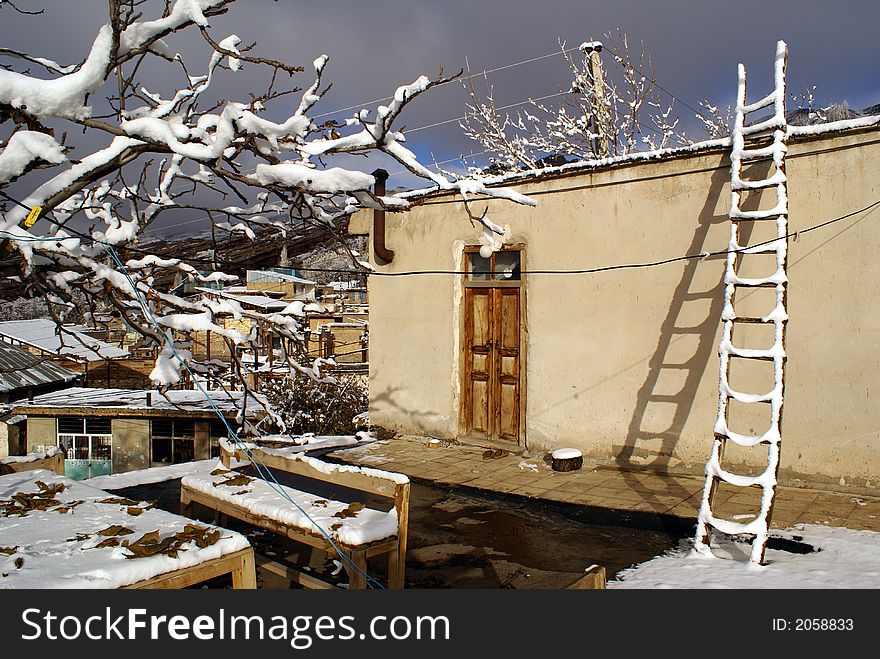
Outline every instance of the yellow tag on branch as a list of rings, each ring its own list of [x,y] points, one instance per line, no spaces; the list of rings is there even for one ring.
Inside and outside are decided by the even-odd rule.
[[[34,205],[30,211],[24,223],[25,228],[30,228],[35,224],[39,217],[42,210],[42,206]]]

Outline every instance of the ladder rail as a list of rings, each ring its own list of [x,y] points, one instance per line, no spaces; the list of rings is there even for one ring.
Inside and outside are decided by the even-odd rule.
[[[698,515],[694,546],[697,552],[710,555],[712,530],[733,535],[744,534],[754,535],[750,561],[763,564],[777,486],[781,443],[781,429],[785,379],[785,329],[789,319],[787,311],[788,203],[785,157],[786,153],[785,82],[788,46],[782,41],[778,41],[774,66],[774,91],[755,103],[746,104],[746,71],[741,63],[738,68],[737,102],[731,138],[730,235],[724,277],[724,306],[721,319],[722,337],[719,343],[719,389],[718,408],[709,460],[706,465],[706,481]],[[714,511],[717,491],[722,482],[738,487],[759,487],[762,491],[760,506],[755,517],[746,523],[719,518]],[[730,385],[731,358],[772,361],[774,385],[770,392],[755,394],[738,391]],[[745,448],[766,444],[767,456],[766,467],[756,476],[737,474],[721,467],[725,446],[729,440]],[[770,427],[760,435],[746,435],[730,431],[730,400],[746,404],[764,403],[770,406]],[[739,288],[770,287],[775,289],[775,308],[765,316],[738,318],[736,312],[736,293]],[[734,326],[739,322],[774,324],[773,346],[759,349],[736,346],[733,341]],[[740,244],[740,222],[776,221],[776,241],[752,250]],[[776,271],[767,277],[742,277],[738,266],[751,254],[772,254],[776,255]],[[775,188],[776,205],[769,210],[741,211],[742,192],[758,191]],[[772,158],[776,170],[772,176],[755,182],[742,179],[742,161]],[[771,146],[746,149],[746,138],[773,130]],[[773,105],[774,115],[748,127],[745,121],[746,115]]]

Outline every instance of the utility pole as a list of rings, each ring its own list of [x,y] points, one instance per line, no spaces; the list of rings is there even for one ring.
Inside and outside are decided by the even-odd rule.
[[[592,105],[592,130],[597,136],[594,140],[593,151],[596,156],[602,158],[610,156],[609,142],[611,126],[610,117],[606,100],[601,55],[603,44],[597,40],[581,44],[580,49],[584,52],[586,60],[591,83],[594,101]]]

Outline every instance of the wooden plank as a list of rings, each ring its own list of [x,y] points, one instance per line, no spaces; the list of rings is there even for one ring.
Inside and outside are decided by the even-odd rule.
[[[273,573],[294,583],[301,585],[306,588],[319,589],[337,589],[336,585],[300,570],[291,565],[272,560],[267,557],[257,554],[255,557],[257,567]]]
[[[181,485],[181,501],[186,501],[186,505],[196,502],[220,513],[301,542],[318,549],[326,551],[333,551],[328,541],[320,531],[291,526],[270,518],[255,514],[246,507],[213,497],[203,492],[186,487]],[[355,550],[368,549],[376,547],[389,547],[396,546],[396,536],[361,545],[353,546],[338,540],[333,540],[340,549],[347,550]]]
[[[256,588],[253,549],[249,547],[218,558],[209,560],[199,564],[164,574],[121,587],[125,589],[181,589],[226,574],[232,574],[233,588]]]
[[[604,567],[594,566],[587,570],[585,574],[568,586],[564,587],[567,589],[606,589],[606,572]]]
[[[270,469],[277,469],[294,474],[390,498],[394,496],[396,482],[391,479],[367,474],[362,472],[346,471],[334,471],[330,473],[323,473],[304,461],[291,457],[265,452],[258,447],[248,448],[248,452]],[[236,448],[235,457],[240,460],[250,460],[249,456],[241,448]]]

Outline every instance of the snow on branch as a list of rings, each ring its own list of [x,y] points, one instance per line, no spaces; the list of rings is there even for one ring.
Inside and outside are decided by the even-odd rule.
[[[218,365],[194,358],[190,348],[195,335],[209,331],[225,340],[233,360],[220,384],[229,385],[230,370],[240,387],[248,380],[246,370],[261,368],[259,359],[245,360],[242,355],[264,346],[267,334],[282,339],[281,361],[293,372],[324,380],[326,362],[309,358],[303,338],[302,317],[292,312],[263,313],[205,292],[187,295],[162,283],[172,277],[197,284],[235,281],[244,264],[225,261],[215,237],[210,269],[162,253],[161,244],[144,240],[144,231],[160,219],[197,211],[217,229],[263,239],[271,231],[290,232],[308,223],[332,230],[363,206],[405,211],[410,205],[402,193],[374,194],[374,176],[330,161],[338,156],[383,154],[442,189],[458,192],[467,204],[478,195],[532,205],[534,201],[510,189],[486,186],[479,177],[461,178],[432,171],[419,162],[394,123],[412,100],[451,78],[419,78],[396,89],[389,104],[359,111],[344,126],[334,122],[316,123],[310,116],[327,91],[328,56],[322,55],[312,63],[313,76],[304,89],[285,86],[303,67],[260,56],[236,34],[215,36],[208,19],[232,9],[236,0],[108,0],[108,19],[84,54],[71,52],[68,60],[82,63],[67,67],[23,53],[0,52],[11,63],[0,69],[0,187],[0,236],[15,248],[30,292],[44,295],[60,322],[72,310],[74,297],[88,299],[92,314],[111,313],[160,352],[152,376],[157,386],[175,386],[190,370],[208,378],[220,378]],[[264,87],[236,100],[227,98],[224,82],[241,71]],[[201,62],[185,62],[173,47],[190,33],[204,49]],[[500,240],[504,230],[468,208],[468,217]],[[147,67],[165,72],[147,87],[139,81]],[[38,224],[28,228],[23,222],[35,206],[41,207]],[[38,61],[51,77],[35,77],[27,67]],[[245,322],[239,329],[226,329],[224,316]],[[66,3],[63,10],[75,11],[75,3]]]
[[[572,160],[592,160],[625,155],[639,151],[663,149],[673,144],[685,145],[691,142],[678,127],[678,118],[672,114],[673,102],[660,93],[655,81],[652,64],[643,47],[637,53],[624,33],[615,35],[607,34],[602,42],[590,41],[582,43],[576,54],[568,51],[563,41],[559,44],[572,74],[572,83],[558,106],[531,100],[526,108],[513,113],[503,112],[496,104],[492,87],[487,83],[485,98],[481,98],[469,75],[467,87],[470,97],[461,126],[467,135],[491,154],[489,172],[494,174],[535,169]]]

